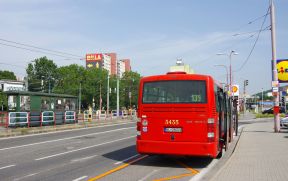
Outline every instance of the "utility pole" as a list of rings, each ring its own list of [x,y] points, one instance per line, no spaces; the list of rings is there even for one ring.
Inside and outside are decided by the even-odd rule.
[[[109,74],[108,72],[107,81],[107,115],[109,115],[109,91],[110,93],[109,89],[110,91],[109,84]]]
[[[270,0],[270,13],[271,27],[271,31],[272,57],[272,62],[273,68],[272,66],[273,80],[271,80],[275,83],[276,82],[278,82],[278,76],[276,58],[276,37],[275,22],[275,18],[274,5],[273,0]],[[274,112],[274,132],[280,132],[280,122],[279,111],[277,112]],[[274,108],[280,108],[279,107],[279,83],[277,83],[276,86],[275,91],[273,91],[274,94]],[[274,111],[277,110],[275,109],[274,109]],[[272,89],[273,90],[273,86]]]
[[[263,98],[263,87],[262,90],[262,101],[261,108],[261,112],[263,112],[263,103],[264,105]]]
[[[81,111],[81,81],[80,79],[79,92],[79,106],[78,110],[80,111],[78,111],[80,115]]]
[[[102,101],[101,88],[101,80],[100,83],[100,87],[99,85],[100,89],[100,93],[99,102],[99,107],[100,113],[101,115],[102,107]]]
[[[244,85],[243,90],[244,88],[243,93],[243,116],[245,113],[246,105],[245,107],[246,101],[246,83],[247,85],[246,80],[244,80]]]
[[[117,62],[116,61],[117,66],[116,66],[117,68],[116,72],[117,70],[117,76],[116,74],[117,78],[117,119],[119,116],[119,110],[120,112],[119,107],[120,107],[119,104],[119,82],[120,74],[119,65],[120,67],[118,60],[116,60]]]

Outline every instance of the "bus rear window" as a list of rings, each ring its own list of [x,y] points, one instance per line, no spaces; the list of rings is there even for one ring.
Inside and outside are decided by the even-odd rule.
[[[206,103],[207,101],[206,88],[206,83],[205,81],[195,80],[178,80],[176,81],[165,81],[149,82],[145,82],[144,84],[142,96],[142,102],[145,103],[180,103]]]

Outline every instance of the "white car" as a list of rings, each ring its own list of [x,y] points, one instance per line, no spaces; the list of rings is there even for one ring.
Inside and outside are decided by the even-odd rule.
[[[286,118],[282,118],[280,121],[280,124],[281,128],[288,128],[288,117],[284,117]]]

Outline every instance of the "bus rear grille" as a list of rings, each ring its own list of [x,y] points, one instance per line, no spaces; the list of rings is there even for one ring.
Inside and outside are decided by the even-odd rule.
[[[143,112],[172,112],[194,112],[203,113],[207,111],[206,108],[207,107],[144,107],[143,110]]]

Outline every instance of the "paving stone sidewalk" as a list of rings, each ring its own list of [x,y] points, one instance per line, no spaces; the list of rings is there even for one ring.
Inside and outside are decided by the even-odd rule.
[[[288,129],[281,129],[281,133],[275,133],[273,128],[274,124],[272,119],[268,119],[268,121],[259,123],[247,124],[244,127],[235,150],[231,157],[229,159],[210,180],[217,181],[263,181],[284,181],[288,180]]]

